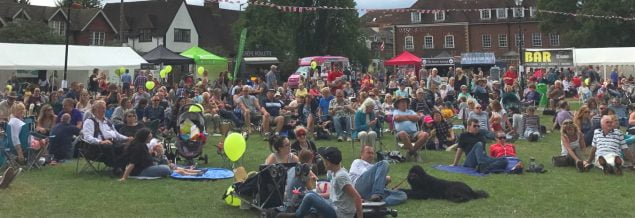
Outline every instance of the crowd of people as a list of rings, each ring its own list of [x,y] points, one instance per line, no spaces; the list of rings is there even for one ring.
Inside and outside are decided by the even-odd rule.
[[[520,79],[517,70],[512,66],[501,76],[497,77],[480,70],[449,69],[448,77],[441,77],[436,68],[409,73],[352,73],[335,64],[323,79],[305,78],[293,85],[281,80],[277,67],[273,65],[264,77],[253,80],[230,80],[224,71],[213,81],[186,76],[176,84],[168,85],[144,70],[134,75],[125,71],[119,83],[108,83],[105,74],[96,69],[85,84],[74,80],[66,90],[47,86],[48,93],[35,84],[28,87],[19,95],[8,87],[0,98],[0,119],[5,121],[19,162],[24,162],[25,152],[18,136],[23,127],[32,122],[33,131],[52,138],[43,140],[53,165],[78,155],[72,146],[73,136],[79,135],[87,143],[111,148],[109,167],[113,167],[123,181],[130,176],[163,177],[175,172],[197,175],[201,171],[179,168],[165,158],[163,145],[151,142],[154,136],[179,131],[178,115],[183,112],[183,105],[198,104],[202,107],[207,133],[213,136],[225,135],[221,123],[229,123],[246,137],[259,131],[271,147],[272,153],[265,158],[264,164],[310,162],[316,175],[321,173],[318,165],[324,164],[332,185],[328,193],[310,193],[305,196],[295,215],[302,216],[312,207],[325,216],[336,214],[345,217],[360,216],[362,200],[383,201],[392,206],[406,200],[406,193],[386,189],[389,167],[386,161],[376,162],[374,154],[382,137],[391,135],[410,161],[422,162],[421,150],[456,150],[452,165],[467,167],[486,173],[522,168],[522,162],[509,167],[508,159],[517,157],[513,140],[539,141],[549,131],[560,131],[562,135],[562,156],[566,165],[576,166],[583,173],[594,165],[609,173],[621,174],[622,152],[632,164],[634,160],[619,126],[635,126],[635,113],[628,114],[629,108],[622,104],[628,98],[633,78],[614,77],[612,72],[610,80],[603,81],[593,68],[577,73],[565,69],[537,70]],[[341,166],[342,156],[338,148],[331,147],[319,151],[316,140],[335,139],[339,141],[359,141],[361,145],[360,158],[355,160],[348,172]],[[540,120],[536,110],[544,94],[548,99],[545,115],[549,110],[554,116],[554,125],[548,128]],[[578,98],[585,104],[574,113],[570,112],[567,96]],[[548,86],[547,92],[542,94],[536,89],[541,86]],[[145,84],[151,80],[157,85],[149,89]],[[523,89],[519,80],[527,81],[527,88]],[[590,144],[591,150],[588,156],[585,151]],[[487,142],[495,140],[488,150]],[[465,161],[459,164],[464,153]],[[302,158],[308,155],[315,158]]]

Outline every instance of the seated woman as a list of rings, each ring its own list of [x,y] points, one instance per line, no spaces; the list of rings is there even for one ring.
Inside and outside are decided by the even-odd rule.
[[[561,148],[562,146],[561,156],[567,156],[567,163],[574,163],[579,172],[583,172],[591,166],[583,157],[586,146],[584,138],[582,133],[572,120],[568,119],[563,122],[561,130]]]
[[[265,161],[265,165],[269,165],[281,163],[298,163],[299,161],[298,157],[295,154],[291,153],[291,145],[289,141],[286,137],[278,136],[274,135],[269,139],[270,149],[273,153],[268,156]]]
[[[306,150],[310,151],[314,154],[317,154],[317,149],[315,144],[313,141],[309,140],[307,136],[308,132],[306,128],[302,126],[298,126],[294,129],[294,133],[296,137],[296,141],[291,145],[291,151],[294,153],[298,155],[302,150]]]
[[[529,84],[528,89],[524,95],[524,99],[523,99],[522,103],[526,105],[537,105],[540,101],[540,95],[536,90],[536,85],[532,83],[533,84]]]
[[[385,120],[388,124],[390,132],[394,130],[393,119],[392,111],[394,110],[393,100],[392,95],[388,94],[385,95],[384,103],[381,104],[381,108],[383,112],[385,115]]]
[[[125,113],[125,120],[124,124],[119,130],[119,132],[123,135],[130,137],[135,136],[138,130],[144,128],[144,125],[138,122],[137,114],[132,110]]]
[[[435,130],[435,135],[438,142],[438,146],[437,149],[446,148],[454,144],[456,140],[455,134],[450,123],[447,122],[439,111],[434,111],[432,115],[433,121],[433,125]]]
[[[147,144],[152,139],[152,135],[149,129],[140,129],[136,134],[133,141],[129,145],[124,148],[128,163],[122,177],[119,181],[125,181],[130,176],[153,177],[165,177],[170,175],[171,171],[169,165],[158,165],[154,162],[154,158],[150,153]]]
[[[493,158],[514,157],[516,157],[516,150],[514,145],[510,143],[507,143],[506,136],[504,132],[498,132],[497,134],[496,143],[491,145],[489,149],[489,155]]]
[[[22,164],[26,163],[25,162],[25,157],[26,151],[23,151],[22,148],[23,146],[20,140],[20,134],[22,127],[26,124],[23,120],[26,112],[25,104],[16,101],[11,108],[11,115],[9,120],[8,125],[11,129],[11,141],[13,146],[14,146],[17,157],[17,161]]]
[[[541,126],[540,123],[540,119],[538,115],[535,115],[536,108],[533,106],[529,106],[526,111],[526,114],[524,115],[522,120],[524,128],[523,137],[529,140],[530,141],[537,141],[540,137],[541,135],[540,130]]]
[[[86,114],[90,112],[92,108],[92,104],[90,102],[90,95],[87,90],[83,90],[80,95],[79,100],[76,105],[76,108],[81,112],[84,114]]]
[[[359,138],[361,145],[370,145],[374,147],[376,142],[377,134],[379,132],[378,119],[374,112],[375,105],[374,101],[370,98],[366,98],[355,113],[355,129],[353,135],[355,135]]]
[[[36,132],[40,133],[40,134],[48,136],[51,130],[55,124],[55,121],[57,117],[54,112],[52,107],[50,105],[46,105],[42,107],[37,120],[36,127]]]
[[[119,103],[119,106],[115,108],[115,109],[111,117],[111,119],[113,123],[118,129],[125,124],[125,118],[126,120],[125,114],[129,111],[134,111],[133,106],[129,98],[127,97],[123,97]]]

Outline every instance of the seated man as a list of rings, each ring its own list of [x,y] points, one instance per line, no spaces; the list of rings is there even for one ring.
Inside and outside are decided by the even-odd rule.
[[[408,111],[409,99],[405,98],[401,98],[395,102],[395,106],[396,110],[393,111],[393,118],[395,125],[395,129],[397,133],[397,141],[403,143],[403,147],[408,150],[408,157],[412,157],[415,161],[420,162],[422,158],[419,156],[419,152],[426,141],[429,135],[428,133],[422,131],[418,131],[416,124],[421,118],[421,117],[411,110]],[[416,141],[413,145],[412,141]]]
[[[561,82],[560,81],[556,81],[554,85],[551,88],[547,95],[549,99],[549,103],[550,109],[555,110],[557,106],[558,106],[560,101],[564,100],[565,96],[564,90]]]
[[[389,169],[389,163],[384,160],[373,164],[375,156],[375,152],[373,147],[369,145],[363,145],[360,159],[353,160],[350,170],[350,176],[355,187],[355,188],[364,200],[369,200],[374,202],[383,201],[389,206],[396,205],[405,202],[407,196],[405,192],[401,191],[394,191],[386,188],[386,186],[391,180],[390,176],[387,176]]]
[[[324,159],[325,165],[328,171],[328,178],[330,178],[330,186],[328,192],[323,194],[319,194],[311,192],[305,195],[295,213],[281,213],[276,217],[303,217],[308,214],[311,208],[314,208],[321,217],[363,217],[362,204],[362,198],[355,189],[348,174],[345,169],[341,167],[342,155],[339,149],[333,147],[329,147],[319,152],[320,156]]]
[[[351,105],[351,102],[345,98],[344,93],[340,88],[336,92],[336,98],[332,100],[329,105],[329,113],[332,117],[332,121],[334,125],[339,142],[340,142],[347,138],[347,141],[351,141],[351,137],[344,134],[345,131],[350,134],[351,126],[351,121],[352,115],[355,111]],[[342,127],[342,123],[346,124]]]
[[[276,127],[275,132],[277,136],[282,130],[283,126],[285,123],[285,117],[281,114],[286,112],[284,108],[285,106],[284,102],[275,98],[274,93],[275,95],[275,90],[270,88],[267,92],[266,97],[262,102],[261,105],[263,105],[268,113],[274,119],[269,123],[263,125],[266,126],[265,131],[264,137],[267,138],[270,134],[268,130],[270,125],[274,123]]]
[[[540,101],[541,96],[536,90],[536,85],[532,83],[528,87],[528,89],[525,94],[522,103],[526,105],[530,105],[533,106],[537,105]]]
[[[102,100],[97,100],[92,106],[92,111],[93,117],[86,120],[83,125],[81,132],[85,141],[92,145],[99,145],[103,148],[107,148],[110,152],[105,152],[103,155],[101,160],[95,160],[103,162],[109,166],[113,167],[115,172],[124,168],[118,157],[123,153],[123,143],[129,142],[134,138],[125,136],[116,131],[113,124],[105,117],[106,103]]]
[[[458,146],[452,166],[458,166],[460,160],[463,153],[466,153],[466,159],[462,167],[473,168],[482,173],[485,173],[498,170],[504,170],[507,165],[507,160],[504,158],[493,158],[488,156],[484,151],[485,137],[479,132],[479,121],[475,119],[470,119],[468,122],[467,132],[462,133],[459,137],[458,142]],[[502,137],[505,138],[504,133],[502,133]]]
[[[611,100],[611,104],[608,109],[612,109],[619,120],[619,125],[622,126],[628,126],[628,110],[626,106],[622,105],[620,101],[616,98],[612,98]]]
[[[165,108],[164,108],[160,105],[161,99],[157,96],[151,97],[151,101],[150,105],[146,106],[146,107],[143,114],[144,115],[143,120],[145,124],[149,127],[156,128],[158,129],[160,125],[164,120],[164,114]]]
[[[247,133],[251,133],[253,131],[251,126],[252,120],[256,121],[262,117],[263,121],[263,128],[265,132],[269,132],[269,114],[258,102],[257,98],[254,96],[249,94],[249,90],[250,90],[249,86],[242,86],[242,95],[238,98],[238,102],[239,106],[242,111],[245,125],[247,125]]]
[[[62,115],[61,122],[52,128],[51,133],[52,136],[56,136],[50,139],[50,152],[53,156],[55,162],[62,162],[69,157],[70,157],[72,149],[73,136],[79,135],[80,129],[70,123],[71,118],[70,114],[66,113]]]
[[[614,121],[610,116],[606,115],[601,118],[601,129],[596,129],[593,135],[592,148],[590,156],[587,162],[592,163],[597,167],[603,170],[605,174],[613,174],[622,175],[622,168],[623,161],[620,155],[620,151],[623,151],[625,157],[632,163],[635,161],[633,154],[629,149],[624,139],[624,136],[619,129],[615,129]]]

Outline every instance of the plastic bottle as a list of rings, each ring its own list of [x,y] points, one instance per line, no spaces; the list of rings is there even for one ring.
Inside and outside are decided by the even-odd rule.
[[[535,159],[534,157],[530,157],[529,169],[531,169],[529,170],[536,169],[537,167],[537,163],[536,165]]]

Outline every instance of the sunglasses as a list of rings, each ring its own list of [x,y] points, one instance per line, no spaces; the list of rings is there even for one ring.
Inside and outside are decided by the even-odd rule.
[[[476,128],[480,128],[480,125],[475,124],[477,125],[472,125],[472,127]]]
[[[502,140],[506,140],[506,137],[504,136],[500,136],[498,137],[497,138],[497,139]]]

